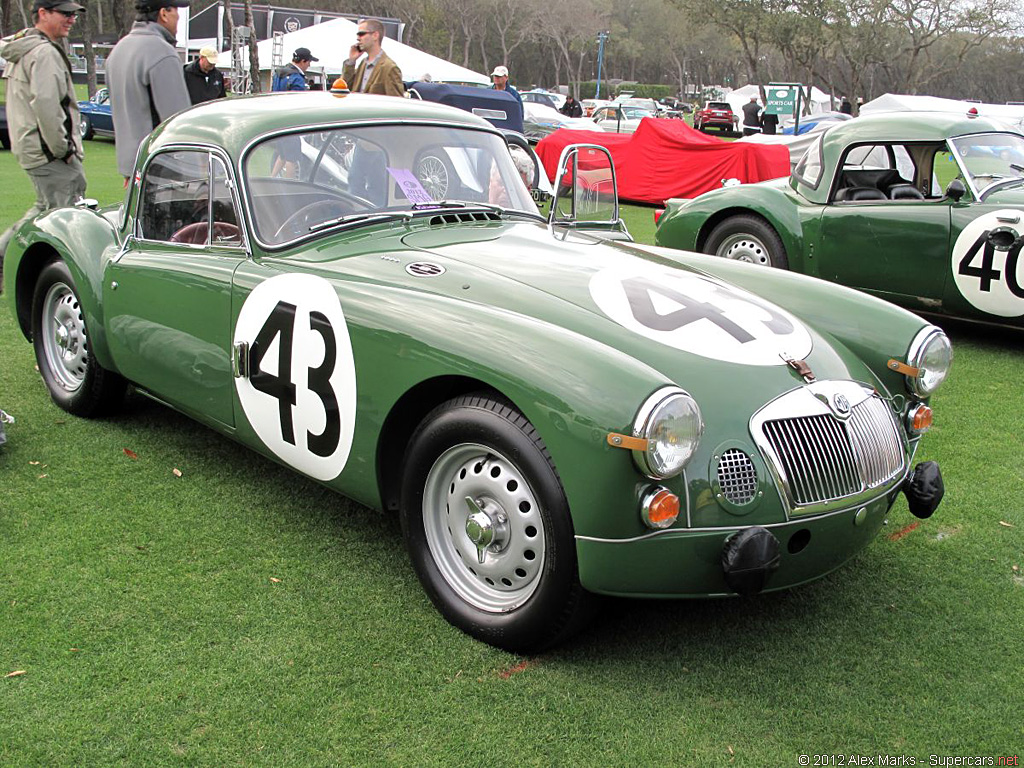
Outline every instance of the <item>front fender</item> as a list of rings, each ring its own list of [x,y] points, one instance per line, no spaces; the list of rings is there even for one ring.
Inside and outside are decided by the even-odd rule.
[[[20,328],[26,339],[31,339],[31,312],[36,279],[46,263],[58,258],[65,262],[74,280],[85,315],[90,337],[90,349],[101,366],[110,370],[115,370],[107,343],[101,307],[103,276],[106,264],[118,251],[120,244],[117,229],[107,217],[99,212],[84,208],[60,208],[42,215],[25,224],[11,241],[5,260],[6,288],[13,297],[12,308]]]

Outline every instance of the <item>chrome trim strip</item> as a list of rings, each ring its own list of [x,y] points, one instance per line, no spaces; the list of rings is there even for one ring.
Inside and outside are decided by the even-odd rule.
[[[728,533],[759,527],[768,529],[792,526],[808,523],[849,512],[855,509],[871,504],[892,492],[891,488],[884,492],[876,494],[869,498],[848,506],[817,515],[800,518],[783,522],[734,526],[691,528],[671,528],[639,536],[622,539],[613,539],[581,535],[575,535],[575,540],[614,544],[623,543],[633,543],[659,536],[674,534],[681,538],[690,533],[711,533],[715,532]]]

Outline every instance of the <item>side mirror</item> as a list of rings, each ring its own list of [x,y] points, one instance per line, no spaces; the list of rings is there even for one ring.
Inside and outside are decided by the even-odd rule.
[[[955,202],[959,201],[967,192],[967,188],[965,184],[962,180],[957,178],[950,181],[945,190],[945,195]]]
[[[620,218],[614,165],[609,151],[601,146],[589,144],[579,144],[566,147],[561,154],[555,179],[555,193],[549,216],[549,223],[578,229],[585,229],[592,234],[601,233],[606,237],[630,239],[624,224]]]

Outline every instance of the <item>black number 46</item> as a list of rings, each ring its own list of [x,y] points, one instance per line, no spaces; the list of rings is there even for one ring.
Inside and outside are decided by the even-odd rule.
[[[252,343],[250,362],[252,373],[250,380],[254,388],[278,400],[282,439],[295,446],[295,440],[292,410],[296,403],[296,386],[291,380],[291,374],[296,306],[280,300]],[[326,457],[334,453],[339,444],[341,427],[338,401],[330,382],[336,364],[337,346],[334,331],[326,316],[316,310],[310,313],[310,328],[321,336],[324,346],[324,360],[318,367],[308,367],[306,387],[320,398],[326,415],[326,422],[323,432],[317,434],[307,431],[306,442],[308,449],[317,456]],[[261,364],[267,351],[279,335],[280,339],[278,351],[278,373],[274,375],[262,370]]]

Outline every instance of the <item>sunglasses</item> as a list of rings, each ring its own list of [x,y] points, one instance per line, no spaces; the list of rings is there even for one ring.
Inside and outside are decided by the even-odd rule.
[[[76,19],[78,14],[74,11],[65,11],[50,9],[45,9],[52,13],[58,13],[62,15],[68,19]]]
[[[361,30],[356,32],[357,37],[361,37],[372,33],[372,31],[366,30]]]

